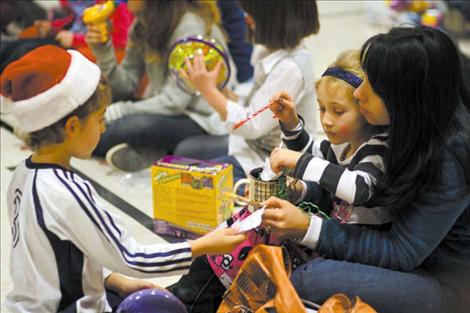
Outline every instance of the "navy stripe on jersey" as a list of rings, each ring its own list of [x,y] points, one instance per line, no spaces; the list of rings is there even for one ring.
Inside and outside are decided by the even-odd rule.
[[[119,249],[126,263],[137,266],[148,267],[163,266],[182,263],[191,261],[191,257],[184,258],[173,260],[149,263],[151,262],[142,262],[129,260],[127,256],[134,257],[141,257],[149,259],[159,257],[163,257],[175,255],[186,252],[190,252],[191,248],[181,248],[166,252],[158,252],[150,254],[139,252],[141,253],[130,253],[121,243],[115,235],[110,229],[108,224],[105,222],[103,217],[90,199],[88,199],[86,194],[79,184],[74,183],[90,204],[102,225],[105,231],[100,227],[98,228],[109,241],[109,236]],[[90,210],[82,201],[67,181],[59,175],[56,169],[53,170],[56,176],[69,191],[76,200],[82,209],[95,225],[99,224],[94,218],[90,212]],[[149,270],[151,271],[135,268],[139,271],[149,273],[163,273],[185,269],[189,269],[189,265],[188,265],[168,270]]]
[[[115,230],[118,232],[119,236],[122,236],[122,232],[115,223],[110,214],[106,211],[104,211],[104,212],[108,218],[108,219]]]
[[[18,227],[17,222],[18,224],[18,219],[19,215],[16,215],[13,221],[13,225],[15,225],[15,226],[12,230],[12,235],[13,241],[12,239],[13,244],[12,245],[14,249],[17,245],[19,241],[19,234]]]
[[[154,257],[159,257],[170,256],[176,253],[173,252],[162,252],[150,254],[140,253],[130,254],[132,253],[128,252],[130,256]],[[93,208],[99,217],[102,216],[97,208],[90,198],[89,198],[83,189],[77,181],[72,181],[78,188],[87,200],[88,202]],[[191,251],[190,250],[190,248],[181,248],[183,249],[178,249],[173,251],[178,251],[178,253]],[[112,221],[113,224],[115,225],[111,215],[108,215]],[[99,219],[103,222],[105,221],[103,220]],[[119,244],[121,244],[120,241]]]
[[[143,257],[147,258],[160,257],[170,256],[177,253],[187,252],[190,251],[190,248],[184,248],[171,251],[167,252],[160,252],[151,254],[141,253],[137,253],[131,254],[124,246],[123,248],[127,254],[133,257]],[[71,182],[74,183],[82,194],[83,194],[85,198],[91,206],[106,230],[107,230],[109,234],[113,235],[115,240],[114,234],[111,232],[99,211],[91,200],[87,196],[82,187],[75,181]],[[54,169],[55,174],[61,181],[69,190],[82,207],[88,210],[88,209],[77,194],[73,190],[67,181],[64,181],[62,177],[60,177]],[[117,244],[122,246],[119,240]],[[93,219],[90,213],[91,218]]]
[[[90,202],[91,200],[95,206],[96,204],[96,202],[93,197],[92,194],[91,190],[88,184],[84,181],[80,182],[84,185],[88,194],[87,200]],[[110,214],[106,211],[104,211],[104,212],[110,221],[112,226],[121,237],[122,235],[122,230],[119,229],[112,218]],[[81,183],[74,179],[74,174],[72,171],[71,180],[76,184]],[[83,189],[78,185],[76,186],[82,191],[80,192],[84,193]],[[68,177],[67,176],[67,171],[63,171],[64,176]]]
[[[132,257],[139,257],[150,258],[154,256],[162,257],[166,256],[170,256],[174,254],[186,252],[191,249],[188,248],[177,249],[169,252],[161,253],[148,254],[142,253],[136,253],[132,254],[125,248],[109,229],[102,216],[97,212],[96,206],[94,209],[107,232],[113,240],[120,250],[121,254],[126,262],[130,265],[140,266],[147,267],[162,266],[181,263],[190,261],[192,258],[185,258],[177,260],[170,261],[154,262],[155,263],[133,261],[129,260],[124,254],[129,255]],[[67,187],[79,204],[84,211],[89,213],[87,208],[78,196],[66,182],[55,172],[56,175],[66,187]],[[137,269],[138,271],[148,273],[164,273],[181,270],[188,269],[189,265],[188,266],[176,267],[172,269],[149,270]],[[105,235],[105,238],[109,239],[100,227],[100,231]],[[93,217],[89,216],[93,221],[95,221]]]
[[[48,239],[53,250],[56,261],[57,271],[59,278],[61,297],[59,304],[59,311],[65,309],[76,301],[84,296],[82,286],[83,254],[71,241],[58,239],[60,238],[47,229],[44,219],[43,211],[37,191],[37,169],[34,176],[32,189],[34,205],[38,223]]]
[[[84,184],[90,197],[95,204],[96,202],[92,194],[91,189],[88,182],[84,182]]]
[[[13,203],[14,207],[14,213],[13,211],[14,216],[12,224],[12,242],[13,248],[15,248],[19,241],[20,236],[19,231],[19,224],[18,220],[19,216],[19,209],[21,201],[22,193],[18,188],[14,191],[15,196],[14,197]]]

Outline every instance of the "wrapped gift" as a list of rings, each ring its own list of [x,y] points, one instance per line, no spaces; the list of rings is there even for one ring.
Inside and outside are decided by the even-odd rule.
[[[204,234],[214,229],[231,215],[233,211],[233,202],[230,196],[233,185],[233,169],[231,164],[221,164],[175,156],[165,156],[152,166],[152,187],[154,216],[155,220],[167,222],[171,226],[196,234]]]

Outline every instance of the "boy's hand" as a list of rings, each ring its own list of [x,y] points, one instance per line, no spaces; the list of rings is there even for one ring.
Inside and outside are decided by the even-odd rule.
[[[105,283],[106,288],[115,292],[122,298],[124,298],[133,293],[140,290],[152,288],[162,288],[150,282],[145,280],[129,278],[125,276],[115,272],[113,272],[106,278]]]
[[[118,293],[121,298],[124,298],[131,294],[140,290],[154,288],[162,288],[150,282],[145,280],[139,279],[127,279],[125,283],[120,286],[120,292]]]
[[[270,161],[271,167],[274,173],[277,173],[281,171],[285,168],[294,169],[298,161],[302,154],[302,153],[296,151],[288,150],[290,149],[275,148],[272,152],[270,157]]]
[[[292,130],[298,125],[299,121],[296,111],[294,102],[288,93],[284,92],[280,92],[273,97],[271,100],[270,110],[274,113],[275,117],[279,119],[283,125],[287,130]]]
[[[193,257],[194,258],[201,255],[208,254],[223,254],[228,253],[232,251],[241,243],[248,237],[244,234],[238,234],[237,229],[228,228],[223,229],[218,229],[211,232],[195,240],[190,241]]]
[[[56,34],[55,40],[64,48],[68,48],[72,47],[73,40],[74,38],[74,34],[70,31],[67,30],[63,30]]]
[[[185,63],[186,67],[186,71],[183,69],[179,70],[182,77],[187,80],[204,96],[208,95],[212,91],[217,89],[217,79],[219,75],[222,65],[222,61],[218,62],[212,71],[207,71],[206,65],[204,59],[203,53],[195,53],[195,57],[192,61],[186,58]]]

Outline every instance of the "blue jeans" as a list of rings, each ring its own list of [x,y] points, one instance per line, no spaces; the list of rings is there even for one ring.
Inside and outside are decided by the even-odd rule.
[[[301,266],[292,273],[291,280],[300,297],[320,304],[335,293],[343,293],[351,298],[358,296],[381,313],[390,313],[395,312],[406,313],[463,312],[463,307],[458,308],[460,300],[455,291],[440,284],[438,280],[423,270],[417,270],[410,272],[402,272],[363,264],[320,258],[316,258]]]
[[[194,136],[183,140],[179,143],[175,149],[174,154],[179,156],[183,156],[196,159],[203,160],[208,160],[223,156],[228,154],[228,136],[226,135],[221,136],[209,135],[200,135],[198,136]]]
[[[219,157],[211,160],[212,161],[222,163],[229,163],[233,165],[233,180],[235,184],[238,180],[239,180],[246,177],[246,174],[245,174],[243,169],[239,162],[236,159],[236,158],[230,155],[226,155],[226,156]]]
[[[188,117],[183,115],[177,116],[167,116],[156,114],[132,114],[114,121],[108,125],[106,130],[102,135],[99,143],[94,152],[94,155],[101,156],[105,156],[108,150],[114,146],[121,143],[127,143],[135,147],[149,147],[158,150],[166,150],[167,154],[171,154],[179,142],[189,137],[206,134],[205,130],[201,128],[198,124]]]

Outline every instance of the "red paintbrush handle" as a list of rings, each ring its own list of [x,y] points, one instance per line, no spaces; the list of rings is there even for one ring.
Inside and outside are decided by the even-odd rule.
[[[244,119],[243,119],[238,122],[234,124],[233,128],[234,130],[237,129],[256,116],[269,108],[272,103],[273,102],[271,102],[258,110]]]

